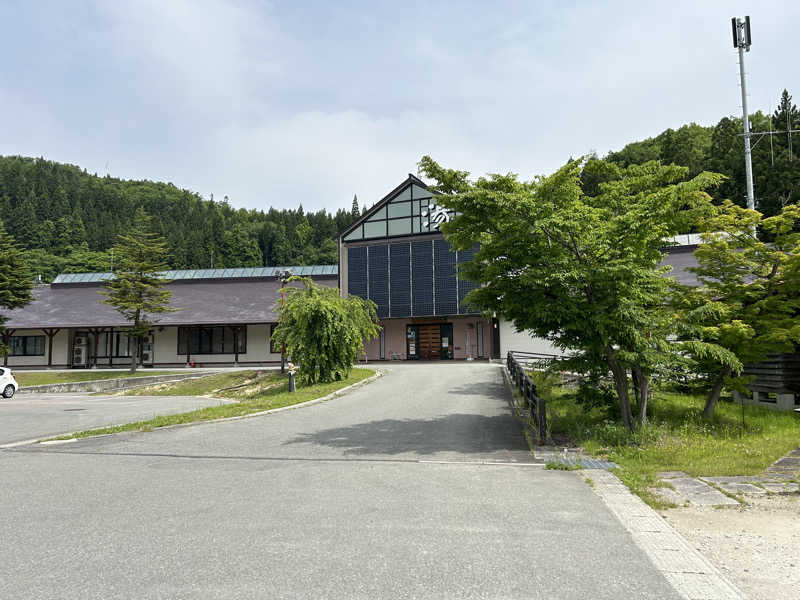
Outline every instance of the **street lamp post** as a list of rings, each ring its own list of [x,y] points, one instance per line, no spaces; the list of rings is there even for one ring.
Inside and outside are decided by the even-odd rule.
[[[283,311],[285,304],[285,286],[287,282],[291,276],[291,270],[285,270],[280,272],[281,284],[281,310]],[[286,350],[285,343],[282,343],[281,350],[281,374],[285,373],[286,359]]]

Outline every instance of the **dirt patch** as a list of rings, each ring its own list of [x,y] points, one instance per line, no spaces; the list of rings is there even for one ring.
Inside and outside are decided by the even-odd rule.
[[[720,508],[699,506],[678,508],[660,511],[663,517],[718,568],[752,600],[800,599],[800,494],[787,495],[770,495],[762,497],[747,497],[748,505]]]

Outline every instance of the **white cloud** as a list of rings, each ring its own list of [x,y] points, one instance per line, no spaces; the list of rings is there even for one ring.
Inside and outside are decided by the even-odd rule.
[[[754,31],[754,49],[748,56],[752,109],[768,109],[784,86],[800,95],[800,83],[791,48],[800,8],[795,2],[769,2],[753,7],[742,1],[648,3],[627,1],[603,3],[409,3],[399,11],[394,3],[291,3],[140,0],[128,2],[97,2],[75,7],[58,2],[0,6],[0,22],[16,25],[0,38],[0,52],[16,59],[0,64],[0,153],[40,155],[97,170],[123,177],[167,180],[207,195],[230,195],[233,205],[262,208],[303,206],[308,209],[348,207],[354,193],[371,204],[397,184],[425,153],[447,165],[476,173],[513,170],[527,177],[552,170],[569,158],[595,149],[601,153],[689,121],[709,124],[738,111],[736,52],[730,47],[729,17],[750,10]]]

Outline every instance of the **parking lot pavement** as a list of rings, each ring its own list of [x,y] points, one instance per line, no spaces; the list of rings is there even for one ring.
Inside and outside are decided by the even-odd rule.
[[[220,404],[223,400],[194,397],[178,397],[156,396],[152,397],[122,396],[95,396],[78,393],[58,394],[18,394],[10,400],[0,398],[0,445],[26,440],[46,438],[60,434],[94,428],[127,423],[151,418],[158,415],[174,414]]]
[[[676,600],[680,597],[642,552],[607,506],[574,472],[547,471],[532,462],[521,430],[507,403],[508,394],[497,364],[388,366],[386,376],[341,397],[323,403],[244,420],[203,424],[184,428],[92,438],[60,446],[26,446],[0,452],[0,540],[14,540],[0,545],[0,598],[207,599],[221,598],[464,599],[602,599]]]

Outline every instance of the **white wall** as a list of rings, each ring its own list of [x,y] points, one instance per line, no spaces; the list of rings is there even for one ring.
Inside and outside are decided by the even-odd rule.
[[[246,353],[239,353],[239,363],[256,362],[267,362],[280,361],[280,353],[274,354],[269,353],[269,324],[252,324],[247,326],[247,340]],[[177,347],[178,327],[166,327],[160,332],[157,326],[154,330],[154,364],[186,364],[186,354],[177,354]],[[209,363],[233,363],[235,354],[203,354],[190,356],[198,364]]]
[[[505,359],[509,351],[520,351],[545,354],[551,354],[560,355],[565,353],[557,348],[550,342],[541,338],[531,336],[527,331],[518,332],[512,322],[503,319],[499,319],[500,329],[500,347],[501,351],[500,358]]]
[[[8,356],[8,367],[24,366],[37,367],[39,366],[46,367],[48,362],[48,338],[41,329],[19,330],[15,330],[14,335],[27,336],[25,335],[40,336],[44,336],[45,340],[44,349],[44,354],[41,356]],[[63,329],[53,337],[52,366],[66,366],[68,362],[68,346],[69,330]],[[0,359],[0,364],[2,364],[2,359]]]

